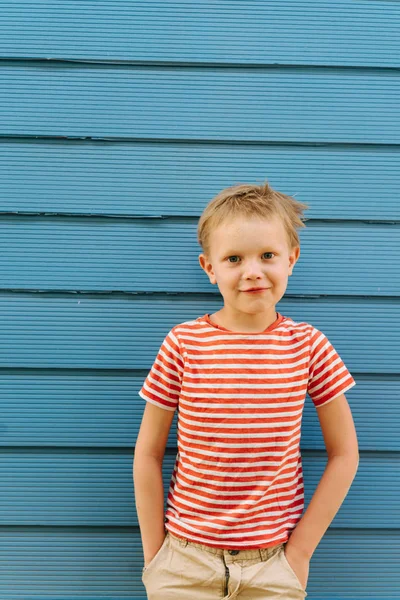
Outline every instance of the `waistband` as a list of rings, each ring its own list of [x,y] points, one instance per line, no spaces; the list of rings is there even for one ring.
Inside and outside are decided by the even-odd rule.
[[[172,540],[174,540],[184,547],[189,545],[218,556],[230,557],[231,556],[241,560],[251,560],[260,559],[263,561],[267,560],[281,549],[286,544],[282,542],[267,548],[259,548],[239,550],[237,549],[229,549],[214,547],[192,541],[174,534],[167,530],[167,535],[169,535]]]

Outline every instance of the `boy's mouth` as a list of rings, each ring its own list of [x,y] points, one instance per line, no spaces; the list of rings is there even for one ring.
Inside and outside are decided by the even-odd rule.
[[[251,288],[247,290],[243,290],[244,292],[249,293],[259,293],[263,291],[265,291],[269,288]]]

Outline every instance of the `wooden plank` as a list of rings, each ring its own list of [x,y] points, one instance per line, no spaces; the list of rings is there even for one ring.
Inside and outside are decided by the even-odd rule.
[[[194,220],[146,219],[132,220],[70,217],[66,219],[37,217],[3,216],[0,220],[0,276],[2,289],[27,290],[92,291],[218,293],[217,286],[212,286],[199,265],[198,256],[202,250],[197,242],[197,224]],[[378,225],[307,222],[307,228],[300,230],[301,256],[288,283],[286,295],[355,295],[392,296],[400,295],[400,277],[395,277],[393,272],[400,273],[399,269],[392,266],[400,264],[400,226]]]
[[[399,31],[400,9],[396,2],[358,1],[348,2],[341,0],[334,3],[324,0],[310,2],[295,0],[287,0],[283,3],[269,0],[240,0],[236,2],[200,0],[194,4],[191,0],[167,1],[149,0],[145,2],[84,0],[77,3],[72,0],[57,3],[52,0],[42,0],[38,3],[31,0],[3,0],[0,30],[0,56],[5,57],[140,62],[177,62],[181,63],[262,65],[266,64],[327,65],[349,65],[399,67]]]
[[[0,566],[2,573],[0,580],[0,596],[9,600],[41,600],[50,599],[99,600],[105,598],[116,600],[145,600],[146,596],[141,580],[143,558],[139,533],[126,528],[105,530],[86,528],[27,528],[22,529],[4,528],[0,530]],[[386,530],[357,532],[356,537],[353,530],[328,530],[314,554],[311,561],[308,591],[310,598],[321,600],[328,598],[355,600],[367,599],[382,600],[399,597],[398,560],[400,542],[397,532],[390,528]]]
[[[20,293],[16,295],[4,293],[0,295],[0,367],[91,369],[149,369],[165,335],[174,325],[220,309],[222,302],[207,295],[192,296],[183,294],[171,296],[167,294],[141,295],[116,294],[111,296],[83,294],[38,294]],[[350,370],[358,373],[398,374],[399,355],[398,328],[400,321],[400,306],[397,299],[339,298],[298,298],[283,299],[278,305],[278,311],[298,321],[308,321],[326,334]]]
[[[0,445],[4,447],[64,447],[133,448],[139,430],[145,402],[138,394],[147,372],[137,376],[131,371],[123,372],[81,371],[68,372],[57,370],[26,371],[18,369],[8,372],[3,368],[0,372],[0,395],[3,400],[0,421]],[[357,385],[346,394],[352,411],[361,451],[400,451],[400,442],[397,424],[400,418],[400,377],[370,375],[353,372]],[[301,445],[304,450],[321,450],[325,448],[316,410],[308,396],[305,401]],[[175,414],[167,445],[171,449],[176,447],[176,434],[177,416]]]
[[[106,451],[77,449],[73,450],[49,448],[45,449],[13,449],[1,451],[0,472],[2,491],[0,499],[0,525],[7,525],[120,526],[134,526],[138,524],[134,500],[132,476],[132,450],[117,451],[111,449]],[[343,529],[351,528],[359,530],[384,528],[400,529],[400,513],[398,499],[398,490],[400,486],[400,471],[397,467],[397,454],[377,454],[361,456],[359,469],[344,503],[332,523],[331,527]],[[327,460],[326,453],[304,452],[303,464],[306,509],[322,475]],[[166,499],[176,452],[170,452],[165,457],[163,467],[164,495]],[[380,510],[380,499],[385,496],[385,511]]]
[[[206,204],[221,190],[236,183],[250,182],[261,183],[267,179],[274,188],[310,205],[306,213],[308,219],[400,220],[399,202],[400,176],[398,147],[373,146],[280,144],[276,143],[242,144],[159,142],[115,142],[110,141],[0,138],[0,212],[88,215],[109,215],[135,217],[184,216],[199,217]]]
[[[270,67],[259,70],[232,68],[221,69],[209,68],[75,64],[48,64],[32,61],[25,62],[1,61],[0,66],[0,136],[48,136],[103,139],[236,141],[249,142],[271,141],[312,143],[333,142],[371,144],[399,144],[400,123],[397,105],[400,92],[400,82],[397,72],[389,70],[374,71],[308,68],[305,72],[295,67],[282,68]]]

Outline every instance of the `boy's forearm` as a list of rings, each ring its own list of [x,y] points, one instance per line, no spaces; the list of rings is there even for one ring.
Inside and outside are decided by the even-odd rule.
[[[156,458],[149,456],[134,456],[133,474],[135,495],[135,501],[142,541],[144,557],[146,563],[150,561],[162,545],[165,536],[164,517],[164,493],[162,477],[162,465]]]
[[[287,545],[292,545],[310,559],[317,546],[337,513],[347,494],[356,474],[358,467],[358,457],[350,456],[335,456],[328,459],[324,472],[309,504],[305,512],[290,536]]]

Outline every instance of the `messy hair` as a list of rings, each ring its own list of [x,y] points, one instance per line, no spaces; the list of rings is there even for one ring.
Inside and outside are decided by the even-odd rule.
[[[197,229],[198,241],[206,255],[210,255],[210,233],[225,221],[229,221],[238,216],[250,217],[255,216],[262,218],[280,217],[286,230],[288,243],[290,250],[296,246],[300,246],[300,242],[297,229],[305,226],[303,222],[303,211],[310,207],[306,204],[302,203],[287,195],[275,190],[266,181],[262,184],[239,184],[224,189],[220,192],[208,203],[199,220]]]

